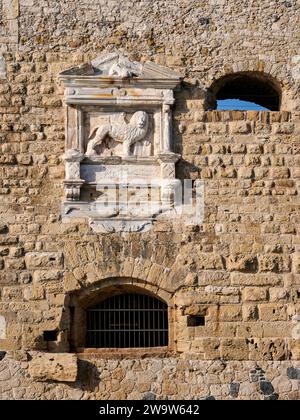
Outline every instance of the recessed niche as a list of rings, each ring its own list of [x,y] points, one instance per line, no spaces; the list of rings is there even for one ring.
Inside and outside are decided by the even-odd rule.
[[[56,330],[51,330],[49,331],[44,331],[43,333],[43,337],[44,341],[48,342],[51,341],[57,341],[58,333],[58,331]]]
[[[205,316],[199,315],[189,315],[187,318],[187,327],[193,327],[204,326],[205,324]]]

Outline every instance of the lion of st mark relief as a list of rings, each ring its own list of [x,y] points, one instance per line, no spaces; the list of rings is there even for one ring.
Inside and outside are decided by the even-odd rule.
[[[139,142],[144,140],[145,145],[150,145],[149,141],[145,139],[147,135],[149,127],[149,115],[144,111],[136,111],[131,117],[129,122],[126,122],[126,115],[124,112],[120,113],[116,116],[111,116],[108,122],[99,125],[94,128],[89,135],[86,154],[87,157],[91,157],[97,155],[96,151],[98,146],[104,146],[109,149],[108,142],[110,139],[122,144],[122,156],[127,157],[132,155],[131,150],[131,146]]]

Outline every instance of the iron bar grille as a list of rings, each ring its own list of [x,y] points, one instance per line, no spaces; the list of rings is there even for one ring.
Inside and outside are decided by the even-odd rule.
[[[158,299],[147,295],[139,294],[123,294],[110,297],[94,307],[87,310],[86,347],[93,348],[131,348],[168,346],[168,308],[166,304]]]

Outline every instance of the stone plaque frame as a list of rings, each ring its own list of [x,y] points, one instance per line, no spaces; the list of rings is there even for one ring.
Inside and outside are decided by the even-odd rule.
[[[175,176],[175,164],[181,156],[174,153],[172,139],[172,106],[174,102],[173,90],[181,82],[181,76],[170,69],[148,62],[144,63],[130,62],[128,58],[115,53],[96,58],[93,62],[61,72],[60,77],[65,87],[66,116],[65,173],[65,200],[63,204],[63,216],[65,220],[71,217],[88,217],[91,225],[96,231],[110,232],[124,230],[143,230],[146,226],[150,226],[157,214],[172,207],[173,191],[178,181]],[[88,188],[100,191],[101,187],[116,188],[131,187],[137,183],[142,190],[154,185],[159,191],[159,197],[147,212],[144,205],[143,211],[124,212],[123,202],[118,203],[119,211],[115,212],[115,204],[85,198],[82,190]]]

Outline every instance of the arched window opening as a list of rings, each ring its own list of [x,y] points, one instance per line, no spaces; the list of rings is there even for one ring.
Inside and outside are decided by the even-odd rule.
[[[133,348],[156,347],[163,347],[168,345],[168,308],[167,304],[157,298],[153,297],[149,295],[133,293],[126,293],[113,296],[107,298],[92,308],[87,309],[86,318],[87,323],[86,334],[86,347],[91,348]]]
[[[208,102],[209,108],[222,110],[226,109],[237,110],[261,110],[280,111],[281,93],[279,84],[265,74],[256,72],[246,72],[244,73],[238,73],[225,76],[215,82],[210,89]]]

